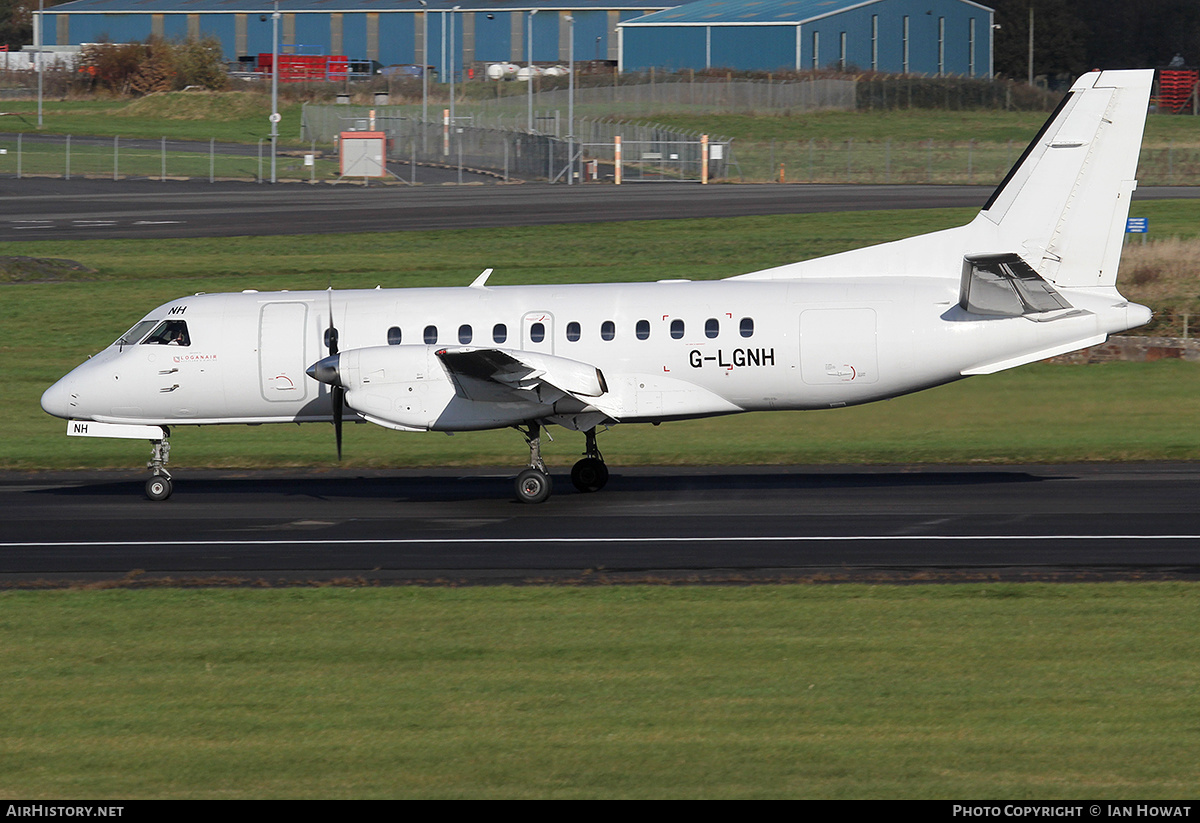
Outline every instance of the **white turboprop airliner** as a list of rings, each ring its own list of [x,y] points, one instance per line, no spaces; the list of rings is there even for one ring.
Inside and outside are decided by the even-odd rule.
[[[1107,335],[1145,324],[1152,313],[1120,296],[1115,285],[1153,71],[1104,71],[1081,77],[973,221],[965,226],[717,281],[490,287],[486,270],[469,287],[194,295],[159,306],[110,346],[49,387],[40,403],[49,414],[68,419],[68,435],[150,439],[154,447],[147,496],[164,500],[173,490],[167,464],[169,426],[333,421],[340,455],[343,413],[398,431],[464,431],[514,427],[526,434],[530,461],[515,481],[518,500],[537,503],[548,498],[552,484],[539,452],[541,428],[550,423],[585,433],[585,456],[572,469],[572,481],[582,492],[599,490],[609,475],[595,441],[598,425],[666,421],[751,411],[840,407],[889,398],[975,375],[995,372],[1102,342]]]

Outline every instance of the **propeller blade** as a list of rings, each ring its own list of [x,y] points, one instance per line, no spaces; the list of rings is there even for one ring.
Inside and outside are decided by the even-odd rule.
[[[343,416],[345,389],[339,383],[332,384],[331,397],[333,409],[335,437],[338,460],[342,460]],[[329,302],[329,326],[325,336],[325,341],[331,358],[339,354],[338,339],[338,331],[334,324],[332,297],[333,290],[331,284],[328,290]]]

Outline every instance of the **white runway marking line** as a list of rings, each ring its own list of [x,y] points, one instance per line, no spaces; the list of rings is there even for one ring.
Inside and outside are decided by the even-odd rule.
[[[133,222],[133,225],[165,225],[180,224],[186,221],[170,220],[157,221],[139,220]]]
[[[465,544],[523,544],[652,543],[807,542],[858,542],[867,541],[900,542],[930,541],[953,542],[984,541],[992,542],[1007,541],[1089,540],[1148,541],[1177,540],[1200,540],[1200,535],[1186,534],[1130,535],[1126,534],[1098,535],[928,535],[782,536],[675,537],[610,537],[580,538],[576,537],[448,538],[287,539],[134,541],[128,540],[0,543],[0,548],[34,547],[181,546],[252,545],[376,545]]]

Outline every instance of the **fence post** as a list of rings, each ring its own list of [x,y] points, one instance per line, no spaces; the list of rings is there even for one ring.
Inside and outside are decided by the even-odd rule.
[[[263,181],[263,161],[262,154],[263,138],[260,137],[258,144],[258,163],[257,182],[261,184]]]
[[[17,178],[21,180],[22,174],[22,134],[18,131],[17,150]]]
[[[210,183],[215,182],[215,138],[210,138]]]
[[[161,167],[160,182],[165,182],[166,178],[166,143],[165,136],[161,136]]]
[[[65,179],[70,180],[70,142],[71,134],[66,135],[65,150]]]
[[[886,139],[885,152],[885,183],[890,183],[891,161],[891,139],[890,137]]]
[[[968,148],[968,184],[973,184],[973,150],[975,141],[973,138],[969,141]]]
[[[119,179],[119,137],[114,135],[113,146],[113,154],[114,158],[113,173],[113,180],[115,181]]]
[[[927,183],[932,182],[932,164],[933,142],[931,137],[927,142],[928,146],[927,151]]]

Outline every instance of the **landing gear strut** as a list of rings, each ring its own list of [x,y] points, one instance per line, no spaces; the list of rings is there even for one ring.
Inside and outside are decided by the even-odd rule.
[[[571,472],[571,479],[574,486],[581,492],[588,493],[598,491],[604,487],[608,480],[609,472],[604,462],[596,443],[596,433],[594,428],[585,432],[585,456],[574,465]]]
[[[152,471],[154,475],[145,483],[145,493],[150,500],[159,501],[169,498],[173,491],[173,485],[170,473],[165,467],[168,461],[170,448],[169,439],[169,429],[163,427],[163,439],[152,441],[152,456],[146,467]]]
[[[552,482],[540,454],[540,441],[541,425],[532,421],[523,433],[530,450],[529,466],[518,475],[515,486],[517,499],[524,503],[542,503],[550,496],[552,489]]]

